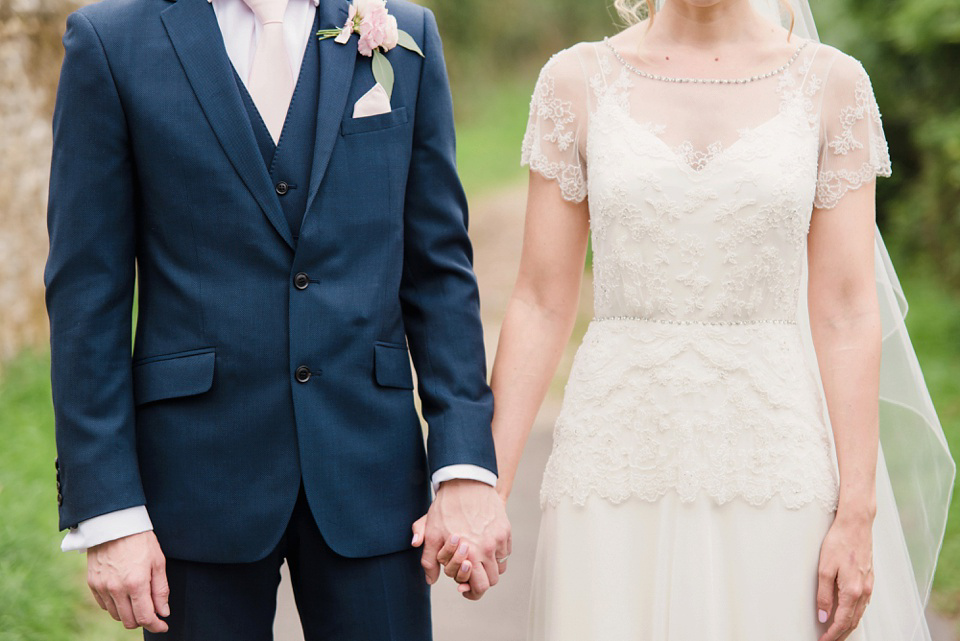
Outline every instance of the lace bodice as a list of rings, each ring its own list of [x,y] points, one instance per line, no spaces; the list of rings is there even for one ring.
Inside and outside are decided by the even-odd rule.
[[[554,55],[542,70],[531,103],[529,124],[523,143],[523,163],[559,184],[563,197],[574,202],[589,198],[594,257],[595,309],[598,317],[622,316],[701,322],[794,321],[805,240],[813,208],[832,209],[848,190],[891,170],[878,110],[868,77],[858,61],[824,44],[796,39],[798,47],[792,59],[775,73],[743,82],[708,83],[672,82],[644,77],[625,65],[609,42],[583,43]]]
[[[837,501],[837,478],[813,364],[807,362],[796,322],[807,233],[814,212],[835,208],[847,192],[891,170],[878,110],[869,79],[858,61],[828,46],[798,39],[793,58],[773,72],[734,82],[677,82],[648,77],[622,60],[608,42],[582,43],[555,55],[542,70],[533,95],[522,161],[557,184],[565,200],[588,202],[594,254],[595,318],[574,361],[544,478],[542,501],[554,503],[567,498],[581,504],[593,495],[616,503],[632,497],[653,501],[670,490],[689,501],[702,491],[721,503],[739,497],[756,506],[777,496],[791,509],[816,501],[832,511]]]

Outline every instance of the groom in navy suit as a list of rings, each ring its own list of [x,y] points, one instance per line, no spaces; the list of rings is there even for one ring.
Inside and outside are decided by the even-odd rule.
[[[280,565],[287,560],[307,640],[415,640],[431,638],[427,582],[436,580],[438,547],[460,535],[474,560],[468,596],[478,598],[496,580],[509,549],[509,527],[496,489],[496,461],[491,434],[492,397],[488,386],[464,195],[455,170],[452,106],[434,15],[404,0],[391,0],[386,8],[417,45],[386,52],[395,80],[390,98],[375,84],[370,57],[358,54],[358,38],[317,40],[316,31],[343,27],[349,17],[347,0],[106,0],[70,15],[56,109],[49,205],[50,252],[45,275],[51,332],[60,526],[68,531],[63,548],[88,551],[88,581],[99,604],[128,627],[143,626],[148,638],[257,640],[271,638]],[[429,431],[426,450],[414,404],[411,355]],[[411,524],[427,512],[424,552],[411,545]],[[138,313],[133,354],[130,343],[135,300]]]

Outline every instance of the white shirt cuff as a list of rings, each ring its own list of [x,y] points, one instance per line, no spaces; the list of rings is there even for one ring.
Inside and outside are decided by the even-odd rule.
[[[432,477],[432,483],[434,492],[438,491],[440,483],[446,481],[459,479],[480,481],[496,488],[498,477],[491,471],[476,465],[470,464],[456,464],[443,467],[437,470]]]
[[[80,522],[76,528],[71,528],[63,540],[61,546],[61,551],[75,551],[84,552],[89,548],[110,541],[147,531],[154,530],[145,506],[136,506],[112,512]]]

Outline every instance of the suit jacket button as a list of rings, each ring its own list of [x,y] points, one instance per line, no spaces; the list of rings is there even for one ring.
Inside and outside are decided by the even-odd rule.
[[[311,377],[311,372],[309,368],[305,366],[299,366],[295,371],[295,376],[296,380],[300,383],[306,383]]]
[[[294,281],[294,286],[299,290],[305,290],[309,285],[309,278],[307,274],[303,272],[295,274]]]
[[[57,501],[58,507],[62,507],[63,501],[62,493],[58,492],[57,497]]]
[[[288,183],[284,181],[279,181],[275,187],[277,194],[281,196],[286,194],[289,189]]]

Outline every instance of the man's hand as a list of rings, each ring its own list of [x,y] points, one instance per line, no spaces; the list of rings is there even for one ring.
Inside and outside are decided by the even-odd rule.
[[[169,616],[169,590],[165,570],[165,558],[152,530],[111,541],[89,548],[87,552],[88,571],[87,578],[88,584],[98,604],[116,620],[121,621],[126,628],[133,629],[141,626],[153,633],[163,633],[168,631],[168,625],[157,616]]]
[[[509,556],[512,547],[511,530],[503,501],[493,487],[479,481],[465,480],[451,480],[441,484],[436,497],[427,514],[413,525],[415,547],[423,546],[422,563],[429,584],[435,583],[439,576],[441,561],[447,566],[447,573],[459,580],[468,580],[469,589],[460,589],[465,597],[472,600],[479,600],[487,590],[499,581],[500,574],[506,570],[506,562],[498,563]]]

